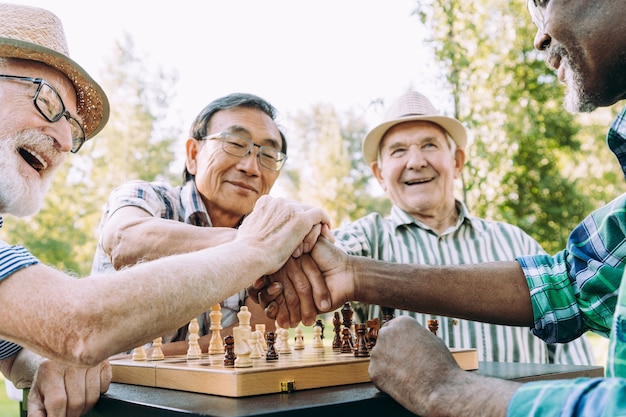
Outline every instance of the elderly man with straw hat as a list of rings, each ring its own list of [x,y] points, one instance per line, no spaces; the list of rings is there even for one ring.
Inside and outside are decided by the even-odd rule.
[[[77,279],[43,264],[23,247],[0,241],[0,304],[3,313],[0,325],[0,364],[0,371],[19,387],[31,387],[28,402],[28,416],[78,416],[90,409],[110,383],[111,371],[106,361],[109,356],[141,345],[180,326],[230,295],[250,285],[253,279],[274,272],[292,256],[299,256],[304,248],[312,247],[321,232],[332,239],[328,226],[328,217],[321,210],[265,196],[258,200],[254,211],[242,224],[232,242],[207,249],[145,263],[104,277]],[[94,80],[70,57],[62,25],[56,16],[44,9],[0,3],[0,212],[23,216],[38,212],[54,174],[69,152],[78,152],[85,141],[96,135],[106,124],[109,112],[107,96]]]
[[[536,241],[516,226],[505,223],[485,220],[471,215],[464,203],[455,197],[455,180],[459,178],[465,161],[468,139],[466,129],[457,119],[441,115],[426,96],[414,91],[403,94],[391,105],[383,121],[367,134],[363,142],[363,154],[375,177],[393,203],[390,215],[385,217],[375,212],[335,231],[336,244],[350,254],[406,264],[462,264],[514,259],[518,256],[545,253]],[[576,364],[593,364],[594,360],[589,342],[581,338],[569,344],[549,345],[532,335],[527,328],[502,326],[447,317],[397,310],[395,315],[409,315],[426,327],[428,319],[437,319],[439,323],[439,335],[449,347],[478,348],[479,361]],[[361,305],[361,318],[382,317],[379,305]]]

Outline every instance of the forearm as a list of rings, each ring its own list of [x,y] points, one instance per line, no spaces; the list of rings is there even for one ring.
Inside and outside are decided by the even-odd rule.
[[[200,227],[176,221],[150,217],[134,218],[127,222],[121,223],[115,230],[108,232],[110,237],[103,236],[104,249],[110,257],[113,265],[117,269],[132,265],[142,261],[149,261],[166,256],[182,253],[186,253],[220,245],[220,244],[232,241],[236,235],[236,229],[232,228]]]
[[[407,310],[502,324],[524,326],[531,326],[533,322],[533,315],[528,286],[519,264],[516,261],[452,266],[434,266],[407,264],[393,264],[362,257],[350,257],[351,268],[354,279],[354,300]]]
[[[22,319],[9,317],[3,325],[3,336],[48,357],[69,363],[83,365],[93,365],[117,353],[134,348],[187,323],[193,317],[248,285],[257,277],[269,272],[261,260],[267,257],[233,244],[226,244],[218,247],[173,258],[165,258],[131,268],[112,275],[104,275],[77,280],[42,265],[30,267],[16,273],[3,281],[0,293],[3,305],[10,306],[24,294],[30,294],[30,302],[19,306],[25,312]],[[50,288],[51,281],[56,282],[54,289],[45,293],[32,292],[32,288]],[[32,317],[24,322],[23,317]]]
[[[504,380],[482,376],[464,370],[461,377],[456,379],[454,383],[439,386],[431,393],[428,404],[428,410],[423,416],[428,417],[443,417],[462,416],[466,417],[497,416],[506,416],[508,405],[521,384]]]

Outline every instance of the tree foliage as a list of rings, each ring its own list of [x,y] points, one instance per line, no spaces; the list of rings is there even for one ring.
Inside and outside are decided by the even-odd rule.
[[[359,116],[353,111],[340,115],[331,104],[319,104],[313,106],[310,112],[299,112],[297,116],[291,119],[293,132],[288,139],[290,144],[290,164],[283,174],[289,178],[291,186],[290,193],[297,200],[320,207],[327,211],[334,226],[338,226],[345,222],[353,220],[373,211],[385,212],[389,211],[390,203],[384,198],[375,197],[370,188],[371,172],[363,160],[361,152],[361,140],[367,131],[367,127],[363,117]]]
[[[589,176],[572,168],[588,157],[588,144],[603,140],[608,124],[606,120],[586,125],[562,108],[564,89],[555,78],[554,72],[547,68],[540,53],[533,49],[534,28],[527,15],[523,2],[504,2],[497,0],[483,0],[469,3],[458,0],[425,0],[416,2],[415,11],[430,30],[435,59],[439,62],[454,105],[454,116],[463,121],[474,134],[474,140],[469,149],[463,187],[465,200],[476,215],[509,222],[520,226],[539,241],[547,251],[553,252],[564,247],[569,231],[601,201],[614,191],[616,165],[598,175],[592,174],[598,187],[589,187]]]
[[[14,244],[21,243],[43,262],[79,276],[89,273],[98,238],[98,227],[105,202],[113,188],[128,180],[135,179],[152,180],[156,178],[171,179],[173,175],[170,168],[174,158],[172,146],[178,133],[164,128],[159,124],[167,110],[168,98],[176,78],[158,69],[153,71],[135,51],[132,39],[126,37],[122,42],[118,42],[102,79],[102,85],[110,100],[111,112],[109,123],[97,137],[87,142],[77,154],[69,154],[54,181],[51,189],[46,195],[43,210],[32,218],[6,220],[3,229],[5,240]]]

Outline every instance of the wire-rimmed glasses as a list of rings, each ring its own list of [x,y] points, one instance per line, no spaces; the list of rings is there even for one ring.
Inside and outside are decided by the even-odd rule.
[[[275,148],[270,146],[263,146],[256,144],[250,139],[231,132],[222,132],[203,137],[202,140],[206,140],[221,139],[222,144],[222,148],[227,154],[238,157],[245,157],[249,155],[254,147],[258,147],[257,158],[261,166],[271,170],[278,171],[282,168],[287,158],[287,155]]]

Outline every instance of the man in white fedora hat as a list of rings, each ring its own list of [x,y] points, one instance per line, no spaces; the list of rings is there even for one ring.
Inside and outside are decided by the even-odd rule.
[[[311,247],[321,232],[331,238],[326,214],[321,210],[265,196],[257,201],[254,212],[243,221],[233,241],[211,248],[149,262],[101,277],[77,279],[43,264],[23,247],[0,241],[0,305],[3,310],[0,331],[0,371],[19,387],[31,387],[28,399],[28,414],[34,416],[77,416],[87,411],[107,388],[111,377],[110,366],[104,361],[110,356],[143,344],[186,323],[193,317],[247,286],[256,278],[275,271],[291,256],[299,256],[304,248]],[[0,3],[0,205],[0,212],[22,216],[37,213],[56,170],[69,152],[77,152],[85,141],[93,137],[104,127],[109,114],[108,101],[102,89],[69,55],[61,21],[44,9]]]
[[[457,119],[441,115],[426,96],[418,92],[410,91],[401,96],[390,106],[383,121],[368,132],[362,143],[364,159],[370,166],[375,177],[393,203],[389,216],[372,213],[334,231],[337,245],[350,254],[406,264],[461,264],[513,259],[517,256],[545,253],[537,241],[517,227],[507,223],[485,220],[471,215],[465,204],[455,196],[455,182],[460,176],[465,162],[468,137],[465,127]],[[590,344],[583,338],[569,344],[549,345],[532,335],[527,328],[504,326],[397,309],[395,315],[409,315],[425,326],[430,319],[438,319],[440,336],[450,348],[477,348],[479,361],[574,364],[587,365],[595,363]],[[355,307],[360,316],[361,322],[374,317],[382,318],[381,306],[360,304]]]

